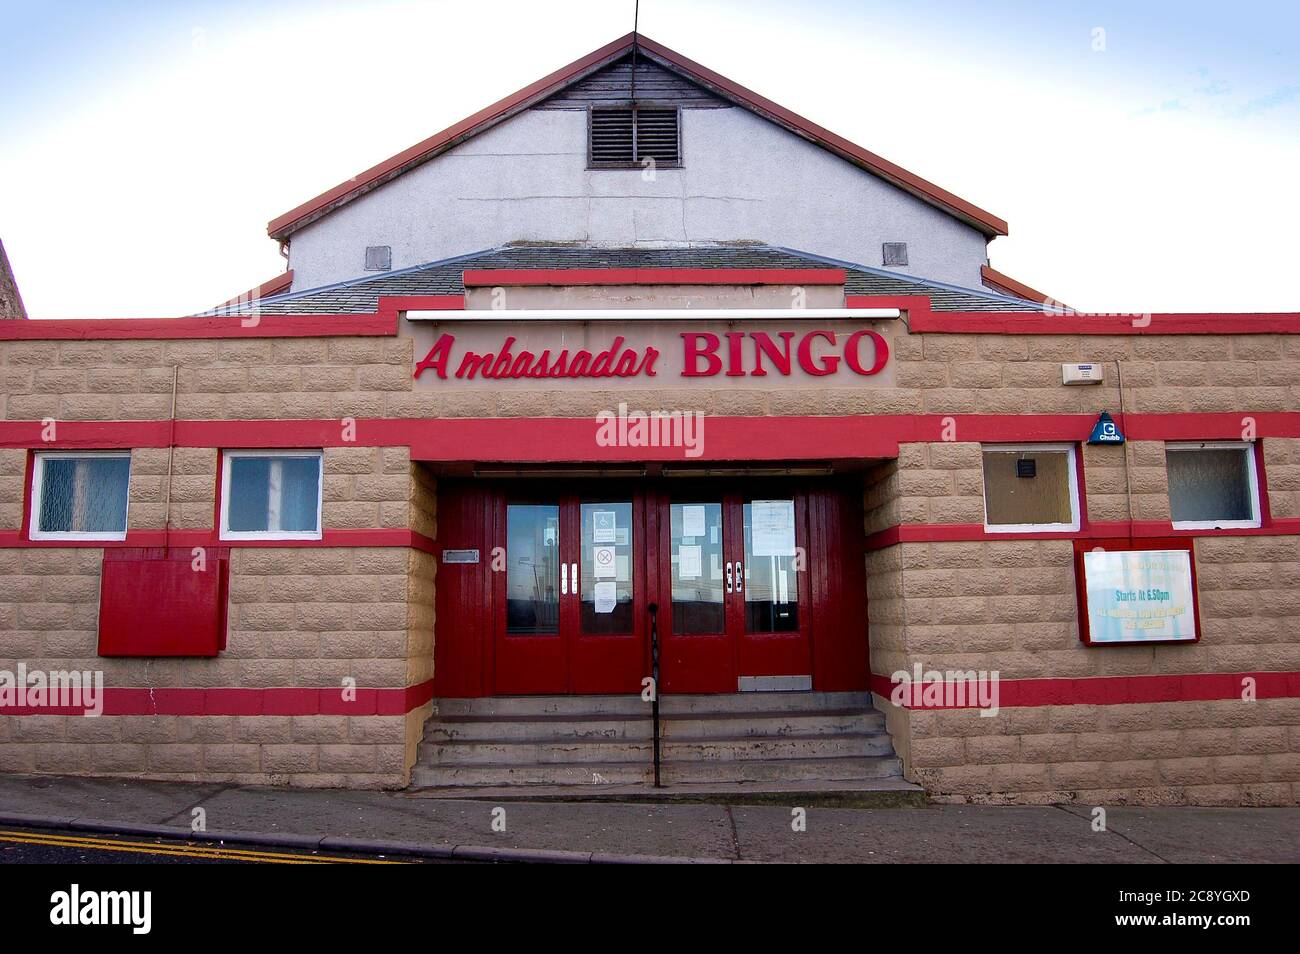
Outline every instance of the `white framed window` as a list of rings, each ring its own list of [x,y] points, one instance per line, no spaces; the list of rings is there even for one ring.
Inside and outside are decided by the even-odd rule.
[[[49,451],[36,453],[33,465],[29,535],[31,539],[122,540],[126,537],[129,494],[130,450],[120,451]]]
[[[1080,508],[1075,444],[1037,444],[1033,445],[983,445],[983,475],[986,531],[1007,532],[1077,531],[1080,527]]]
[[[220,539],[321,539],[322,455],[321,450],[232,450],[223,452],[221,518]]]
[[[1171,517],[1175,529],[1258,528],[1261,524],[1260,490],[1253,443],[1241,441],[1207,441],[1166,443],[1166,461]]]

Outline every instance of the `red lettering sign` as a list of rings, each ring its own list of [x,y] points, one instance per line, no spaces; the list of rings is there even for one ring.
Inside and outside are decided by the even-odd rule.
[[[679,333],[683,344],[681,377],[713,377],[721,373],[728,377],[767,376],[770,368],[782,376],[790,376],[796,363],[803,373],[818,377],[837,374],[842,364],[859,376],[874,376],[883,370],[890,359],[888,341],[876,331],[862,329],[842,338],[842,348],[835,332],[824,330],[806,331],[795,344],[796,331],[764,332],[728,332],[724,359],[721,338],[715,333],[691,331]],[[656,376],[656,363],[661,353],[654,347],[627,347],[624,335],[616,336],[609,347],[599,352],[543,349],[540,353],[516,348],[517,339],[509,334],[498,351],[481,353],[466,350],[452,373],[456,379],[593,378]],[[439,379],[448,379],[455,336],[444,332],[425,356],[416,363],[413,376],[418,379],[425,371],[433,370]],[[866,341],[872,344],[869,362],[863,352]]]

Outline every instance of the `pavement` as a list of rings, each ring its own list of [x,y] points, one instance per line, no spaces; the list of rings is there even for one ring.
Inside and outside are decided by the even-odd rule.
[[[886,863],[909,862],[986,863],[1078,862],[1111,864],[1210,863],[1294,863],[1300,860],[1300,808],[1108,807],[1105,831],[1094,831],[1091,806],[1028,807],[931,805],[924,807],[848,808],[816,804],[757,805],[705,802],[535,801],[429,797],[423,793],[280,788],[0,774],[0,826],[66,832],[103,832],[327,852],[353,852],[449,860],[617,863],[643,861]],[[201,809],[205,832],[191,829],[196,810]]]

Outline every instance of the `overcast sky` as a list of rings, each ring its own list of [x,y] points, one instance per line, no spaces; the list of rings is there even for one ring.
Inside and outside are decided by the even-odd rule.
[[[641,32],[1010,221],[1011,234],[990,244],[991,265],[1076,307],[1102,311],[1300,310],[1297,269],[1300,238],[1300,4],[1293,2],[1042,2],[642,0]],[[284,264],[265,231],[266,221],[631,29],[632,0],[588,2],[372,2],[199,0],[0,2],[0,234],[33,317],[144,317],[193,313],[276,275]]]

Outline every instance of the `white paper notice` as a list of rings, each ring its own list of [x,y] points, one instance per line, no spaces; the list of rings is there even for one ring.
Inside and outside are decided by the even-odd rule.
[[[594,584],[594,611],[598,614],[607,614],[614,611],[617,600],[617,586],[615,582],[609,581],[601,581]]]
[[[682,507],[682,528],[681,535],[691,537],[704,536],[706,532],[706,507],[701,505],[688,505]]]
[[[616,543],[616,511],[593,511],[593,530],[592,543]]]
[[[795,552],[794,505],[792,500],[753,500],[751,506],[752,554],[756,556],[794,556]]]
[[[622,582],[626,582],[630,580],[629,565],[629,557],[625,555],[617,555],[615,560],[616,570],[616,580]]]
[[[680,546],[678,552],[679,557],[678,568],[678,575],[681,580],[700,578],[702,570],[702,546],[695,546]]]
[[[594,577],[598,579],[605,578],[615,578],[616,572],[615,546],[594,546],[593,554]]]
[[[714,580],[718,580],[722,579],[722,572],[721,555],[716,552],[710,553],[710,570],[709,579]]]
[[[788,574],[787,569],[780,569],[778,572],[778,586],[777,603],[789,603]]]

